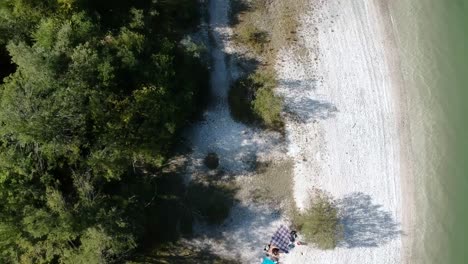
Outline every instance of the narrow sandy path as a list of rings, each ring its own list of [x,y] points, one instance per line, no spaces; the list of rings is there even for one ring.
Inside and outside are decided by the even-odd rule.
[[[307,206],[310,191],[315,187],[325,190],[337,198],[343,212],[345,231],[345,241],[334,251],[320,251],[310,247],[299,247],[283,259],[285,263],[325,263],[329,264],[360,263],[401,263],[401,235],[400,146],[398,126],[398,94],[392,82],[394,69],[390,68],[392,55],[386,47],[387,35],[384,30],[384,19],[387,14],[382,14],[377,0],[328,0],[324,1],[311,1],[309,14],[305,15],[299,34],[308,53],[283,50],[277,66],[281,84],[278,91],[285,97],[288,112],[287,133],[289,145],[289,154],[295,161],[294,177],[295,181],[294,193],[297,204],[302,208]]]
[[[232,51],[229,45],[229,40],[232,33],[228,23],[229,0],[217,0],[215,1],[209,1],[210,19],[209,25],[212,38],[210,52],[211,50],[211,94],[213,98],[210,100],[210,104],[203,116],[203,120],[193,125],[191,129],[187,131],[186,136],[193,151],[191,158],[191,167],[188,173],[196,173],[203,172],[203,159],[209,152],[213,152],[217,153],[220,159],[220,169],[230,174],[238,174],[249,170],[252,165],[252,160],[259,156],[272,150],[280,136],[270,133],[268,134],[251,128],[241,123],[236,122],[231,118],[228,102],[228,93],[232,77],[231,70],[228,66],[227,57]]]
[[[228,218],[222,226],[206,226],[202,224],[196,225],[195,230],[197,238],[188,242],[197,245],[201,248],[208,249],[219,255],[238,260],[242,263],[258,263],[261,256],[264,244],[268,242],[273,232],[282,222],[281,216],[275,209],[253,203],[248,198],[247,188],[243,188],[253,174],[253,166],[256,161],[268,160],[272,156],[284,155],[284,146],[282,153],[280,143],[282,139],[279,133],[268,132],[253,128],[234,121],[230,114],[228,99],[228,93],[233,74],[231,67],[235,67],[228,62],[228,55],[232,55],[234,51],[230,45],[231,30],[228,24],[229,0],[210,0],[209,5],[210,20],[209,24],[212,37],[211,50],[211,92],[213,97],[210,105],[204,114],[203,120],[194,124],[186,134],[186,138],[192,149],[187,170],[187,176],[192,179],[201,174],[212,174],[216,171],[208,171],[203,164],[204,157],[210,152],[216,152],[221,160],[217,172],[227,177],[233,176],[240,187],[238,197],[239,201],[234,205]]]

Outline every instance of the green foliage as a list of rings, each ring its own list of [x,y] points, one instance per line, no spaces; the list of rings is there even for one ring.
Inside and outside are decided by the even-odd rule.
[[[229,94],[229,99],[231,114],[235,120],[247,123],[251,123],[255,121],[259,121],[268,128],[278,130],[282,130],[283,124],[281,113],[283,106],[283,102],[282,98],[275,95],[273,90],[276,86],[276,80],[273,73],[265,71],[258,71],[244,78],[242,78],[235,82],[231,88]]]
[[[237,121],[242,122],[249,124],[255,121],[255,116],[252,109],[251,105],[255,94],[256,87],[253,87],[253,83],[249,77],[245,78],[241,78],[235,81],[231,87],[228,94],[228,99],[230,108],[230,112],[233,119]]]
[[[116,240],[114,235],[107,234],[104,229],[98,226],[86,230],[80,239],[80,247],[72,250],[68,250],[63,253],[63,263],[78,264],[96,264],[105,263],[109,261],[108,257],[124,251],[135,247],[134,241],[130,239],[121,244],[120,241]]]
[[[0,221],[0,263],[95,263],[122,262],[151,234],[161,240],[165,239],[160,231],[166,228],[164,209],[177,207],[175,218],[181,218],[183,195],[179,193],[176,200],[165,199],[155,186],[160,167],[168,156],[179,131],[196,111],[207,83],[207,70],[196,57],[178,44],[186,31],[196,20],[196,1],[181,0],[171,1],[141,1],[23,0],[6,0],[0,2],[0,59],[11,59],[9,70],[0,69],[2,77],[7,76],[0,85]],[[175,19],[170,12],[180,11]]]
[[[15,223],[0,222],[0,250],[3,254],[0,254],[0,262],[5,263],[12,262],[10,261],[16,257],[16,252],[15,248],[18,242],[21,237],[21,231]]]
[[[45,1],[33,0],[5,0],[0,2],[0,45],[5,45],[8,41],[12,40],[16,41],[27,38],[28,38],[33,30],[37,27],[37,23],[43,18],[48,16],[46,14],[56,8],[54,1],[49,0]]]
[[[192,40],[189,35],[189,37],[185,38],[181,41],[181,45],[183,45],[188,53],[197,58],[199,58],[206,53],[206,46],[199,44],[197,44],[194,42]]]
[[[339,215],[339,211],[335,203],[330,196],[323,192],[317,191],[311,201],[310,206],[304,213],[295,215],[295,224],[304,236],[307,241],[314,244],[321,249],[334,249],[343,238],[343,227],[340,221]]]
[[[272,90],[267,88],[262,88],[257,91],[255,100],[253,102],[253,107],[254,111],[263,121],[268,127],[276,128],[280,128],[282,125],[281,113],[282,109],[282,99],[276,96]]]

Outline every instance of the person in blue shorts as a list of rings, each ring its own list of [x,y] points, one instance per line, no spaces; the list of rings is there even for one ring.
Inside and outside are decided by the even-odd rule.
[[[264,257],[262,263],[263,264],[276,264],[279,262],[274,261],[268,257]]]

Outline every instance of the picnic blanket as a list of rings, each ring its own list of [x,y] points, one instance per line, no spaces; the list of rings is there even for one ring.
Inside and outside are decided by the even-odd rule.
[[[290,237],[290,229],[284,226],[282,224],[274,234],[271,240],[270,244],[275,246],[279,248],[282,252],[288,253],[290,248],[289,249],[290,242],[291,244]]]

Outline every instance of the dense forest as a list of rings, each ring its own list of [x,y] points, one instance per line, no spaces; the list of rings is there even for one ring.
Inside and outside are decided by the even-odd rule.
[[[194,52],[180,44],[183,37],[196,28],[200,13],[198,0],[112,0],[0,0],[0,201],[0,263],[122,263],[147,244],[154,243],[167,238],[161,230],[167,231],[164,223],[170,221],[159,202],[156,179],[170,155],[181,128],[194,116],[203,100],[208,78],[206,67]]]

